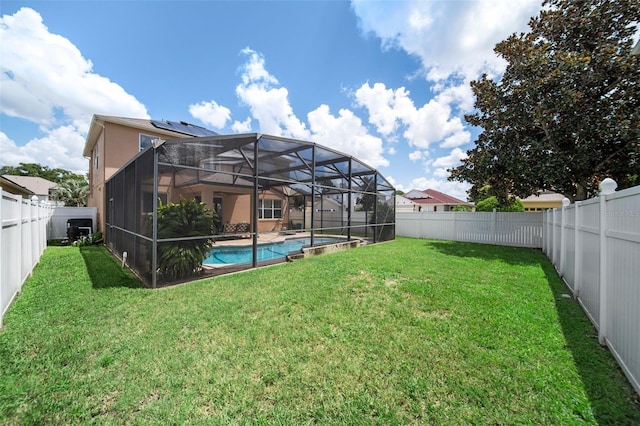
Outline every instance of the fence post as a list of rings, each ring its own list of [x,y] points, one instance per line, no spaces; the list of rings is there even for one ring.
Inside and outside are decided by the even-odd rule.
[[[453,211],[455,212],[452,212],[453,216],[453,240],[456,241],[460,241],[457,237],[457,233],[456,220],[457,212]]]
[[[560,245],[560,261],[559,268],[560,276],[564,278],[566,259],[566,208],[570,203],[569,199],[565,197],[562,200],[561,214]]]
[[[497,211],[494,207],[492,214],[492,244],[496,245],[497,237]]]
[[[600,210],[600,227],[599,231],[600,243],[600,304],[599,332],[598,337],[600,345],[606,345],[607,330],[608,328],[607,320],[608,314],[607,310],[608,306],[608,294],[607,245],[607,223],[606,196],[613,193],[617,187],[617,183],[610,178],[606,178],[599,184],[600,190],[599,198]]]
[[[580,201],[575,202],[574,237],[574,299],[578,299],[580,290],[580,286],[582,267],[582,236],[579,228],[580,228],[582,219],[581,214],[581,208],[582,202]]]

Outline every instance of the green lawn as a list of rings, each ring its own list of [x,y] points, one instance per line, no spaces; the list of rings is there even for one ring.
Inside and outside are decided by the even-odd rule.
[[[541,251],[429,240],[399,239],[392,242],[307,259],[296,262],[154,291],[142,288],[103,248],[50,247],[5,317],[5,326],[0,332],[0,422],[6,424],[150,424],[155,423],[246,424],[640,424],[639,401],[609,352],[597,345],[596,332],[575,302],[561,296],[568,292]]]

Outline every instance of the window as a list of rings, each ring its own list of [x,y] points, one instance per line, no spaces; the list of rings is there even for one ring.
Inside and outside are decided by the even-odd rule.
[[[97,170],[99,167],[99,154],[98,147],[95,147],[93,153],[94,164],[94,168]]]
[[[143,134],[139,134],[139,151],[143,150],[152,144],[153,140],[158,139],[158,137],[156,136],[149,135]]]
[[[260,200],[259,213],[259,219],[277,219],[282,218],[282,200]]]

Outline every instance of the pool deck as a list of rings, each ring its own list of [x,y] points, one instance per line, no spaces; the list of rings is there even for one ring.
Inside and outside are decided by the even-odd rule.
[[[258,244],[263,244],[275,242],[281,242],[287,239],[310,237],[310,232],[300,232],[298,233],[270,233],[266,234],[264,233],[258,234]],[[251,235],[230,239],[223,238],[215,241],[214,247],[239,246],[251,246],[253,243],[253,239]],[[346,238],[345,236],[324,234],[316,234],[316,238],[327,237],[339,237]]]

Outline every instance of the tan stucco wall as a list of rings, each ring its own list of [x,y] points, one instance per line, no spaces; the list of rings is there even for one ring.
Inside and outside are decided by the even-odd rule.
[[[561,201],[534,202],[522,201],[525,210],[532,211],[547,209],[559,208],[563,206]]]
[[[105,182],[123,166],[139,153],[139,135],[142,133],[153,136],[164,137],[160,134],[147,131],[143,131],[113,123],[106,122],[98,138],[94,151],[97,150],[99,157],[99,162],[98,169],[95,169],[94,164],[93,151],[89,166],[91,177],[91,192],[88,198],[87,205],[91,207],[97,207],[97,213],[98,229],[103,232],[105,231],[104,220],[104,207],[106,203],[105,196]]]

